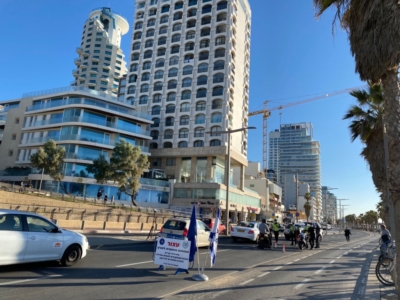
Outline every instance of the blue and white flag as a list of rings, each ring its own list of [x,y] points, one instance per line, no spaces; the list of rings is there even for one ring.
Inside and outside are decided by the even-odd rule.
[[[217,252],[218,240],[218,233],[221,220],[220,222],[221,211],[219,207],[218,209],[213,227],[210,233],[209,240],[210,244],[211,243],[210,247],[211,267],[215,264]]]

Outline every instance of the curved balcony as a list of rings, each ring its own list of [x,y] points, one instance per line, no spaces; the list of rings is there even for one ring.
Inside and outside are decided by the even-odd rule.
[[[89,56],[89,51],[86,51],[81,54],[85,57]]]
[[[76,51],[78,54],[82,54],[83,50],[83,48],[82,47],[78,47],[77,46]]]
[[[75,59],[74,62],[78,67],[81,63],[81,60],[78,58],[79,59]]]
[[[132,124],[109,122],[104,119],[100,119],[89,116],[75,116],[71,117],[67,117],[54,119],[44,120],[37,121],[32,124],[32,126],[27,126],[23,127],[24,130],[38,127],[50,125],[70,123],[86,123],[89,125],[82,124],[89,127],[99,127],[99,126],[117,130],[125,131],[131,134],[139,134],[149,136],[149,131],[141,127]]]
[[[78,77],[79,73],[78,75],[78,69],[74,69],[73,68],[72,73],[74,77]]]
[[[122,139],[111,139],[104,137],[102,140],[97,137],[89,135],[70,134],[68,135],[62,135],[58,137],[48,137],[50,136],[32,138],[28,141],[24,141],[23,143],[19,144],[19,147],[28,146],[32,144],[41,144],[45,143],[51,139],[61,144],[64,143],[72,143],[85,144],[97,146],[104,148],[105,145],[111,149],[113,149],[116,143]],[[142,152],[149,152],[149,146],[143,146],[135,145],[128,140],[126,141],[130,143],[135,146],[140,148]],[[80,159],[78,158],[70,158],[68,159]]]
[[[101,60],[98,58],[92,57],[91,60],[95,62],[99,62]]]

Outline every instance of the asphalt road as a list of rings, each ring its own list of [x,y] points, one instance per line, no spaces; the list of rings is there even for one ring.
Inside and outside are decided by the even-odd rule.
[[[211,280],[207,282],[195,282],[190,278],[197,270],[191,270],[189,275],[182,273],[174,276],[174,269],[159,271],[152,261],[153,245],[141,243],[110,246],[102,246],[89,250],[87,257],[71,268],[62,267],[56,262],[39,263],[0,267],[0,299],[155,299],[331,299],[363,299],[365,290],[365,271],[368,267],[368,256],[377,245],[378,235],[371,236],[364,232],[353,232],[351,243],[345,242],[343,235],[330,235],[325,237],[320,249],[301,251],[282,239],[287,246],[284,254],[281,248],[270,250],[258,250],[255,244],[248,242],[233,242],[229,239],[220,239],[219,249],[216,264],[212,269],[207,262],[205,273]],[[207,257],[207,249],[200,249],[201,265]]]

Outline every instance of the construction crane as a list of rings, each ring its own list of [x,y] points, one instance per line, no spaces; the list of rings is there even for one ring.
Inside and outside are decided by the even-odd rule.
[[[271,115],[271,111],[284,109],[285,108],[290,107],[323,99],[336,96],[345,93],[349,93],[355,90],[363,89],[367,87],[367,85],[363,85],[357,87],[349,88],[327,94],[321,95],[315,97],[294,102],[278,106],[271,108],[267,108],[268,100],[264,101],[264,109],[251,112],[247,113],[249,117],[261,114],[263,114],[263,170],[267,170],[268,152],[268,119]]]

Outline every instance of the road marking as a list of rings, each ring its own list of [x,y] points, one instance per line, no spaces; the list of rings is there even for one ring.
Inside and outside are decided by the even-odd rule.
[[[300,260],[301,259],[298,259],[294,260],[294,262],[296,262]]]
[[[336,260],[332,260],[329,264],[333,264],[335,261]]]
[[[339,256],[337,257],[335,258],[338,259],[339,259],[343,256]]]
[[[322,267],[321,269],[315,272],[315,274],[318,274],[322,272],[326,267]]]
[[[250,279],[239,284],[240,285],[244,285],[253,281],[254,279],[255,278],[251,279]]]
[[[218,250],[218,254],[220,252],[229,251],[232,249],[225,249],[223,250]],[[208,252],[204,252],[200,253],[201,255],[210,253]]]
[[[270,274],[270,272],[267,272],[263,273],[257,276],[258,277],[262,277],[266,275]]]
[[[286,265],[289,265],[294,263],[292,262],[288,262],[290,263],[286,263]]]
[[[300,259],[304,259],[308,257],[306,256],[305,256]]]
[[[282,268],[284,266],[280,266],[278,267],[277,267],[271,270],[278,270]]]
[[[116,268],[129,266],[143,264],[149,263],[153,263],[153,261],[143,261],[145,262],[140,262],[128,264],[120,265],[116,266]]]
[[[295,286],[295,289],[300,289],[303,285],[309,281],[310,281],[310,279],[307,279],[303,280],[303,282]]]
[[[58,277],[62,277],[64,275],[51,275],[47,276],[44,276],[44,277],[28,279],[20,280],[9,282],[0,283],[0,286],[12,285],[15,284],[27,282],[41,280],[45,279]]]

